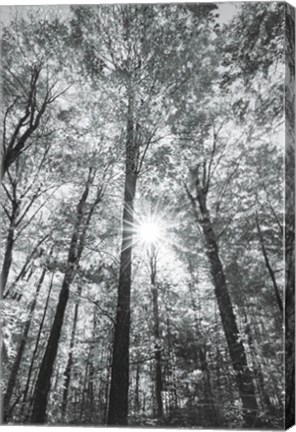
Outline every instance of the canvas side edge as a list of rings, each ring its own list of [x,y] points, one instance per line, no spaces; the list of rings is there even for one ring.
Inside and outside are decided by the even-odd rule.
[[[285,420],[285,429],[289,428],[295,424],[295,9],[287,3],[285,5],[285,72],[285,124],[285,237],[284,241],[285,247],[285,318]]]

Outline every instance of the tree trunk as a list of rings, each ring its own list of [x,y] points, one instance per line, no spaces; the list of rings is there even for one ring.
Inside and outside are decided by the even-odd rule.
[[[88,424],[92,424],[94,415],[94,380],[95,370],[93,362],[94,354],[95,344],[91,344],[88,361],[89,367],[89,371],[87,383],[86,388],[86,395],[87,399],[86,412],[87,414],[86,419]],[[94,308],[93,317],[93,326],[92,339],[95,340],[96,338],[96,329],[97,325],[96,312],[96,308]]]
[[[257,403],[255,390],[252,375],[249,369],[244,348],[238,328],[227,286],[223,266],[219,255],[219,251],[217,241],[212,224],[206,202],[207,194],[207,189],[205,185],[201,186],[197,175],[195,186],[197,195],[195,199],[186,187],[187,193],[191,201],[196,218],[202,229],[204,237],[207,257],[209,261],[211,274],[213,279],[214,287],[222,323],[235,375],[240,397],[242,402],[242,413],[244,421],[247,427],[251,428],[260,423],[258,420],[259,409]],[[196,207],[198,202],[199,211]]]
[[[108,419],[109,403],[108,396],[109,398],[110,381],[111,377],[111,371],[112,353],[112,349],[114,337],[114,328],[113,330],[112,328],[110,337],[111,341],[108,349],[107,364],[106,379],[105,398],[104,420],[104,423],[107,423]]]
[[[67,269],[64,277],[56,311],[55,316],[45,351],[40,367],[34,394],[34,400],[31,419],[31,422],[37,424],[43,424],[46,420],[46,414],[47,402],[50,389],[51,379],[58,348],[65,312],[69,296],[69,289],[75,276],[75,268],[78,264],[77,255],[77,247],[79,240],[79,229],[80,229],[83,217],[83,209],[89,193],[90,180],[90,176],[89,176],[82,196],[77,206],[76,217],[68,255],[67,265]]]
[[[2,293],[2,295],[5,289],[8,277],[11,264],[12,260],[12,252],[14,241],[14,230],[13,226],[10,226],[8,232],[6,243],[5,255],[4,258],[1,277],[2,281],[1,289]]]
[[[4,258],[1,273],[1,295],[3,295],[6,286],[11,265],[12,261],[12,252],[15,239],[14,240],[15,223],[18,211],[19,205],[15,199],[12,203],[12,212],[6,240],[6,245]]]
[[[199,325],[197,315],[197,307],[195,299],[193,294],[193,290],[192,283],[189,283],[188,286],[192,308],[194,313],[194,320],[196,335],[199,341],[198,356],[201,369],[203,372],[204,390],[205,402],[207,409],[208,413],[207,417],[211,419],[211,424],[208,425],[216,427],[221,425],[216,406],[212,389],[211,378],[211,374],[208,366],[207,359],[207,354],[206,345],[202,334]]]
[[[253,369],[256,377],[258,381],[258,386],[260,390],[260,394],[264,410],[267,409],[270,414],[273,415],[274,408],[266,391],[264,382],[264,378],[261,366],[261,362],[258,362],[256,354],[256,350],[252,333],[251,328],[247,314],[245,309],[245,307],[243,311],[244,315],[245,331],[253,365]]]
[[[279,290],[273,270],[270,264],[267,252],[265,247],[263,235],[260,226],[259,222],[258,215],[256,215],[256,224],[260,243],[264,260],[273,284],[276,300],[280,310],[282,317],[283,315],[283,306],[282,301]]]
[[[43,424],[46,420],[46,411],[48,395],[50,390],[50,383],[53,371],[54,364],[56,357],[65,311],[69,295],[69,288],[74,276],[74,270],[72,267],[67,272],[63,282],[56,311],[55,317],[49,338],[42,361],[40,367],[35,390],[34,397],[34,402],[32,411],[31,422],[37,424]]]
[[[135,400],[134,398],[135,411],[138,413],[140,410],[140,393],[139,389],[140,377],[140,363],[137,363],[136,370],[136,374],[135,391]]]
[[[131,282],[132,258],[132,240],[133,234],[132,230],[134,219],[133,211],[134,207],[134,201],[136,189],[137,175],[138,145],[134,141],[134,129],[132,111],[132,98],[129,98],[127,128],[125,175],[124,198],[122,241],[120,261],[120,270],[118,291],[117,310],[114,337],[110,393],[109,400],[108,425],[127,425],[128,407],[129,371],[130,319],[130,304]]]
[[[36,94],[40,88],[41,74],[43,66],[39,66],[34,66],[31,73],[30,84],[26,92],[27,98],[24,109],[23,115],[20,116],[10,139],[6,144],[6,148],[2,157],[0,173],[1,177],[1,181],[11,165],[16,162],[22,152],[23,152],[25,148],[30,146],[26,144],[35,131],[39,128],[41,120],[48,107],[53,99],[51,99],[51,91],[52,87],[47,80],[47,87],[48,89],[37,111],[36,106]]]
[[[203,208],[203,218],[201,223],[206,245],[206,251],[210,264],[211,273],[213,278],[218,305],[232,363],[235,374],[241,400],[243,407],[243,417],[245,422],[248,427],[254,427],[259,413],[252,376],[248,366],[245,351],[240,336],[227,287],[223,267],[219,256],[219,252],[217,242],[207,210]]]
[[[153,333],[155,341],[155,359],[156,363],[155,378],[155,387],[157,407],[157,417],[160,422],[164,414],[163,413],[162,388],[161,352],[159,321],[158,294],[158,287],[156,281],[156,276],[157,252],[153,243],[149,251],[150,277],[152,297],[153,310],[154,326]]]
[[[32,357],[30,366],[26,382],[26,384],[23,396],[23,402],[20,417],[22,417],[27,397],[28,393],[29,393],[31,377],[32,376],[33,368],[39,345],[41,334],[43,327],[46,315],[50,297],[53,285],[53,281],[54,275],[53,273],[49,288],[43,313],[38,332]]]
[[[15,280],[11,285],[7,291],[2,295],[5,300],[8,296],[20,279],[24,279],[29,269],[29,266],[35,255],[38,249],[41,245],[49,236],[48,233],[47,235],[37,242],[36,246],[34,247],[32,251],[28,256],[25,263],[22,268]],[[30,273],[31,274],[34,270],[32,267]],[[29,279],[29,275],[26,280],[27,282]]]
[[[68,400],[67,399],[68,395],[71,376],[71,373],[73,361],[73,351],[77,324],[79,304],[79,298],[81,294],[82,289],[80,286],[78,289],[78,298],[76,304],[75,303],[74,314],[73,325],[71,335],[70,345],[68,359],[66,367],[64,374],[64,387],[62,403],[62,418],[64,418],[66,413]]]
[[[161,358],[161,352],[160,339],[159,322],[158,299],[158,291],[157,286],[152,286],[153,305],[154,325],[155,350],[156,371],[155,372],[155,386],[157,406],[157,416],[160,421],[163,417],[163,413],[162,388],[162,381]]]
[[[47,269],[45,267],[42,271],[37,287],[35,297],[31,305],[29,313],[28,320],[26,321],[24,330],[18,350],[17,354],[12,367],[8,383],[6,392],[4,398],[4,421],[8,421],[9,406],[15,385],[18,373],[22,358],[25,348],[30,327],[33,315],[37,302],[37,298],[43,283]]]
[[[87,409],[88,413],[88,417],[87,419],[89,424],[93,424],[93,419],[95,414],[94,403],[95,405],[94,394],[94,377],[95,373],[92,356],[90,359],[89,374],[87,392],[87,400],[88,404]]]
[[[173,402],[170,406],[170,413],[174,412],[178,407],[178,397],[177,390],[176,373],[175,358],[172,347],[171,327],[170,318],[170,312],[168,306],[169,298],[168,296],[164,303],[166,314],[166,326],[167,340],[168,354],[167,359],[168,367],[170,378],[170,393],[172,393],[172,402]]]

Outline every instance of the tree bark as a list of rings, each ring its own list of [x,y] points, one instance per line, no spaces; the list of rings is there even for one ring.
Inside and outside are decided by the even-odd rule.
[[[244,315],[245,331],[253,365],[253,369],[256,377],[258,381],[258,385],[260,392],[260,399],[262,400],[261,404],[263,405],[264,409],[267,409],[272,416],[275,407],[271,402],[265,388],[264,378],[261,365],[261,362],[258,362],[256,354],[256,350],[253,337],[249,320],[245,308],[243,308]]]
[[[162,388],[161,352],[160,340],[159,319],[158,296],[158,288],[156,282],[156,270],[157,252],[155,249],[154,245],[151,245],[150,257],[150,269],[151,287],[153,306],[154,328],[153,332],[155,340],[155,360],[156,364],[155,375],[155,391],[157,406],[157,417],[160,422],[164,414],[163,413]]]
[[[33,368],[39,345],[41,334],[43,327],[48,307],[50,297],[53,285],[53,281],[54,275],[53,273],[49,288],[43,313],[38,332],[32,357],[30,366],[26,382],[26,384],[23,396],[23,402],[21,411],[20,416],[22,417],[27,397],[28,393],[29,393],[31,377],[32,376]]]
[[[205,403],[207,408],[206,409],[208,412],[207,417],[211,419],[211,426],[218,427],[216,426],[221,426],[220,420],[214,398],[211,381],[211,375],[207,360],[207,355],[206,344],[203,336],[200,329],[197,317],[197,308],[193,293],[193,288],[191,283],[188,284],[190,298],[194,314],[194,320],[196,335],[199,341],[198,354],[199,361],[201,369],[203,373]]]
[[[14,288],[20,279],[24,279],[30,267],[30,263],[33,261],[34,257],[35,256],[38,249],[41,245],[49,236],[47,233],[42,239],[38,241],[36,245],[28,256],[25,263],[14,281],[9,288],[9,290],[8,288],[4,294],[3,292],[3,299],[6,299]],[[31,268],[29,275],[33,275],[32,274],[33,268]],[[29,280],[29,276],[26,280],[27,281]]]
[[[80,229],[83,217],[83,209],[89,193],[90,180],[90,176],[89,176],[82,196],[77,206],[76,217],[68,255],[67,265],[67,269],[64,277],[56,311],[55,316],[45,351],[40,367],[36,384],[34,395],[34,400],[31,418],[31,422],[37,424],[43,424],[46,420],[46,414],[47,402],[51,384],[51,379],[58,348],[65,312],[69,296],[69,289],[75,276],[75,268],[78,264],[77,255],[77,247],[79,240],[79,229]]]
[[[22,358],[25,348],[30,327],[33,315],[37,302],[37,298],[43,283],[47,269],[45,267],[42,271],[37,287],[35,297],[31,305],[27,322],[26,321],[24,330],[18,350],[17,354],[12,367],[8,383],[6,392],[4,398],[4,421],[7,421],[9,416],[9,406],[15,385],[18,373]]]
[[[157,411],[157,416],[160,421],[163,416],[163,410],[162,393],[161,395],[162,389],[162,381],[161,358],[160,335],[159,328],[159,324],[158,301],[158,294],[157,287],[153,287],[152,290],[153,299],[154,323],[154,335],[156,342],[155,352],[156,370],[155,380],[156,384],[156,389]]]
[[[134,201],[136,189],[137,175],[138,145],[134,142],[133,107],[133,102],[131,96],[129,98],[127,126],[125,174],[124,199],[122,241],[120,261],[120,270],[118,291],[117,310],[114,337],[109,404],[108,419],[108,425],[127,425],[128,407],[129,371],[130,318],[130,304],[131,282],[132,258],[132,239],[133,235],[132,228],[134,220],[133,209],[134,211]]]
[[[201,187],[198,176],[196,179],[196,199],[191,195],[186,187],[187,193],[191,201],[196,218],[202,229],[204,237],[207,257],[209,261],[211,274],[213,279],[214,287],[222,323],[235,375],[240,397],[242,402],[242,413],[244,421],[247,427],[251,428],[260,423],[257,419],[259,412],[252,375],[249,369],[244,348],[238,328],[227,286],[226,280],[222,263],[220,258],[218,246],[215,233],[212,224],[206,202],[207,188]]]
[[[7,235],[5,253],[1,273],[1,297],[3,294],[6,286],[11,265],[12,261],[12,252],[15,239],[14,240],[15,223],[18,211],[19,206],[17,200],[12,201],[12,212],[10,218],[10,222]]]
[[[135,397],[134,401],[135,411],[138,413],[140,410],[140,393],[139,389],[140,377],[140,363],[137,363],[136,370],[136,374],[135,391]]]
[[[79,304],[79,300],[81,293],[82,290],[81,285],[78,289],[78,297],[77,301],[75,305],[74,312],[73,324],[72,328],[70,344],[68,359],[65,371],[64,372],[64,387],[62,403],[62,418],[64,418],[66,413],[68,400],[67,401],[68,395],[71,376],[71,373],[73,361],[73,351],[77,324]]]
[[[281,314],[282,316],[283,314],[283,305],[279,290],[273,270],[270,264],[268,256],[264,242],[263,236],[259,222],[258,215],[256,215],[256,224],[260,243],[264,260],[273,284],[276,300],[280,310]]]
[[[240,336],[227,287],[223,267],[219,255],[218,246],[216,242],[215,235],[207,211],[204,211],[202,227],[206,243],[206,251],[210,264],[211,271],[215,287],[215,291],[222,322],[235,375],[243,407],[243,417],[248,427],[254,427],[259,413],[252,376],[248,366],[245,351]]]
[[[14,229],[13,225],[10,225],[7,236],[5,254],[2,268],[1,281],[1,287],[2,295],[4,291],[6,286],[10,268],[12,260],[12,252],[14,241]]]

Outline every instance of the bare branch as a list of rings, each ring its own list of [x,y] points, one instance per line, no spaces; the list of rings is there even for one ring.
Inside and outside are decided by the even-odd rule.
[[[200,220],[196,205],[196,200],[190,192],[185,182],[184,184],[185,190],[188,197],[191,203],[193,211],[194,211],[195,219],[196,217],[197,222],[200,222]]]
[[[90,298],[89,297],[80,295],[79,298],[83,300],[85,300],[93,304],[101,311],[102,315],[106,316],[115,326],[115,320],[110,313],[101,306],[98,301],[93,300]],[[71,290],[71,294],[75,296],[78,296],[78,294],[72,291]]]

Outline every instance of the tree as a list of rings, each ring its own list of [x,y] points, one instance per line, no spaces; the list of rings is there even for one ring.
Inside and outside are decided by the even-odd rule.
[[[87,31],[95,25],[95,32],[98,24],[104,33],[95,35],[100,46],[95,53],[92,41],[84,40],[88,48],[87,53],[92,52],[96,60],[95,65],[99,64],[99,76],[106,74],[115,76],[116,82],[123,90],[126,102],[123,113],[126,122],[125,131],[125,175],[122,241],[120,264],[117,313],[114,340],[108,424],[126,424],[128,409],[128,389],[130,314],[131,273],[132,265],[132,229],[134,222],[133,212],[137,181],[148,149],[155,137],[159,124],[152,119],[152,115],[157,118],[162,107],[162,102],[158,94],[173,66],[169,61],[174,56],[176,44],[174,41],[171,50],[163,57],[162,47],[168,47],[168,43],[172,43],[174,32],[167,32],[156,26],[156,20],[160,19],[162,14],[164,19],[172,17],[171,12],[168,8],[161,9],[161,15],[153,6],[114,6],[109,10],[92,8],[97,20],[94,21],[88,10],[84,8],[75,9],[76,16],[80,21],[78,27],[77,18],[73,25],[77,35],[79,25],[87,23]],[[176,81],[167,85],[161,91],[162,98],[169,92],[176,91],[179,86]],[[87,70],[94,75],[93,64],[87,56],[85,60]],[[174,79],[180,78],[181,70],[174,69]],[[79,37],[84,38],[80,29]],[[166,61],[166,69],[164,69],[164,61]],[[189,33],[189,40],[193,35]],[[178,63],[182,64],[180,59]]]
[[[76,215],[70,244],[68,253],[67,266],[61,290],[54,320],[38,375],[34,396],[34,402],[31,419],[32,423],[41,424],[45,422],[47,401],[54,364],[57,353],[58,345],[64,318],[65,311],[69,296],[69,288],[74,279],[77,267],[84,247],[85,237],[91,218],[96,207],[102,199],[103,189],[101,185],[97,188],[96,196],[85,215],[85,206],[95,174],[90,167],[83,192],[76,208]]]
[[[3,114],[3,146],[1,180],[22,153],[48,133],[46,127],[51,107],[54,103],[67,89],[58,89],[61,63],[59,60],[57,46],[48,42],[51,36],[56,39],[54,34],[58,26],[58,21],[53,22],[37,14],[37,16],[31,15],[31,23],[34,29],[34,40],[32,40],[32,28],[23,18],[13,21],[11,26],[4,28],[2,36],[2,52],[5,71],[3,75],[5,110]]]
[[[17,376],[27,340],[28,335],[32,320],[34,311],[36,307],[37,299],[45,277],[47,269],[46,270],[46,266],[42,271],[40,278],[38,282],[34,300],[32,302],[30,307],[29,314],[24,330],[18,350],[16,357],[13,364],[4,399],[4,421],[7,421],[7,417],[9,416],[9,406],[12,395],[16,381]],[[49,256],[52,254],[52,248],[51,250]]]
[[[205,240],[206,253],[208,257],[215,288],[215,292],[221,316],[223,326],[233,366],[236,376],[238,386],[243,407],[243,416],[247,426],[253,426],[256,422],[256,418],[258,414],[258,407],[256,399],[256,395],[251,373],[249,369],[243,345],[240,339],[239,331],[237,326],[232,304],[227,287],[225,275],[219,254],[219,250],[206,202],[208,187],[208,178],[206,172],[206,166],[204,165],[203,170],[200,175],[196,170],[195,185],[195,197],[187,188],[187,193],[190,200],[198,222],[202,228]]]
[[[154,329],[153,333],[155,340],[155,357],[156,365],[155,382],[155,386],[157,405],[157,416],[160,422],[161,422],[163,415],[162,389],[163,389],[162,377],[161,340],[159,320],[158,293],[158,284],[156,279],[157,271],[157,251],[155,246],[152,242],[148,251],[148,255],[150,271],[151,293],[152,291],[153,307]]]

